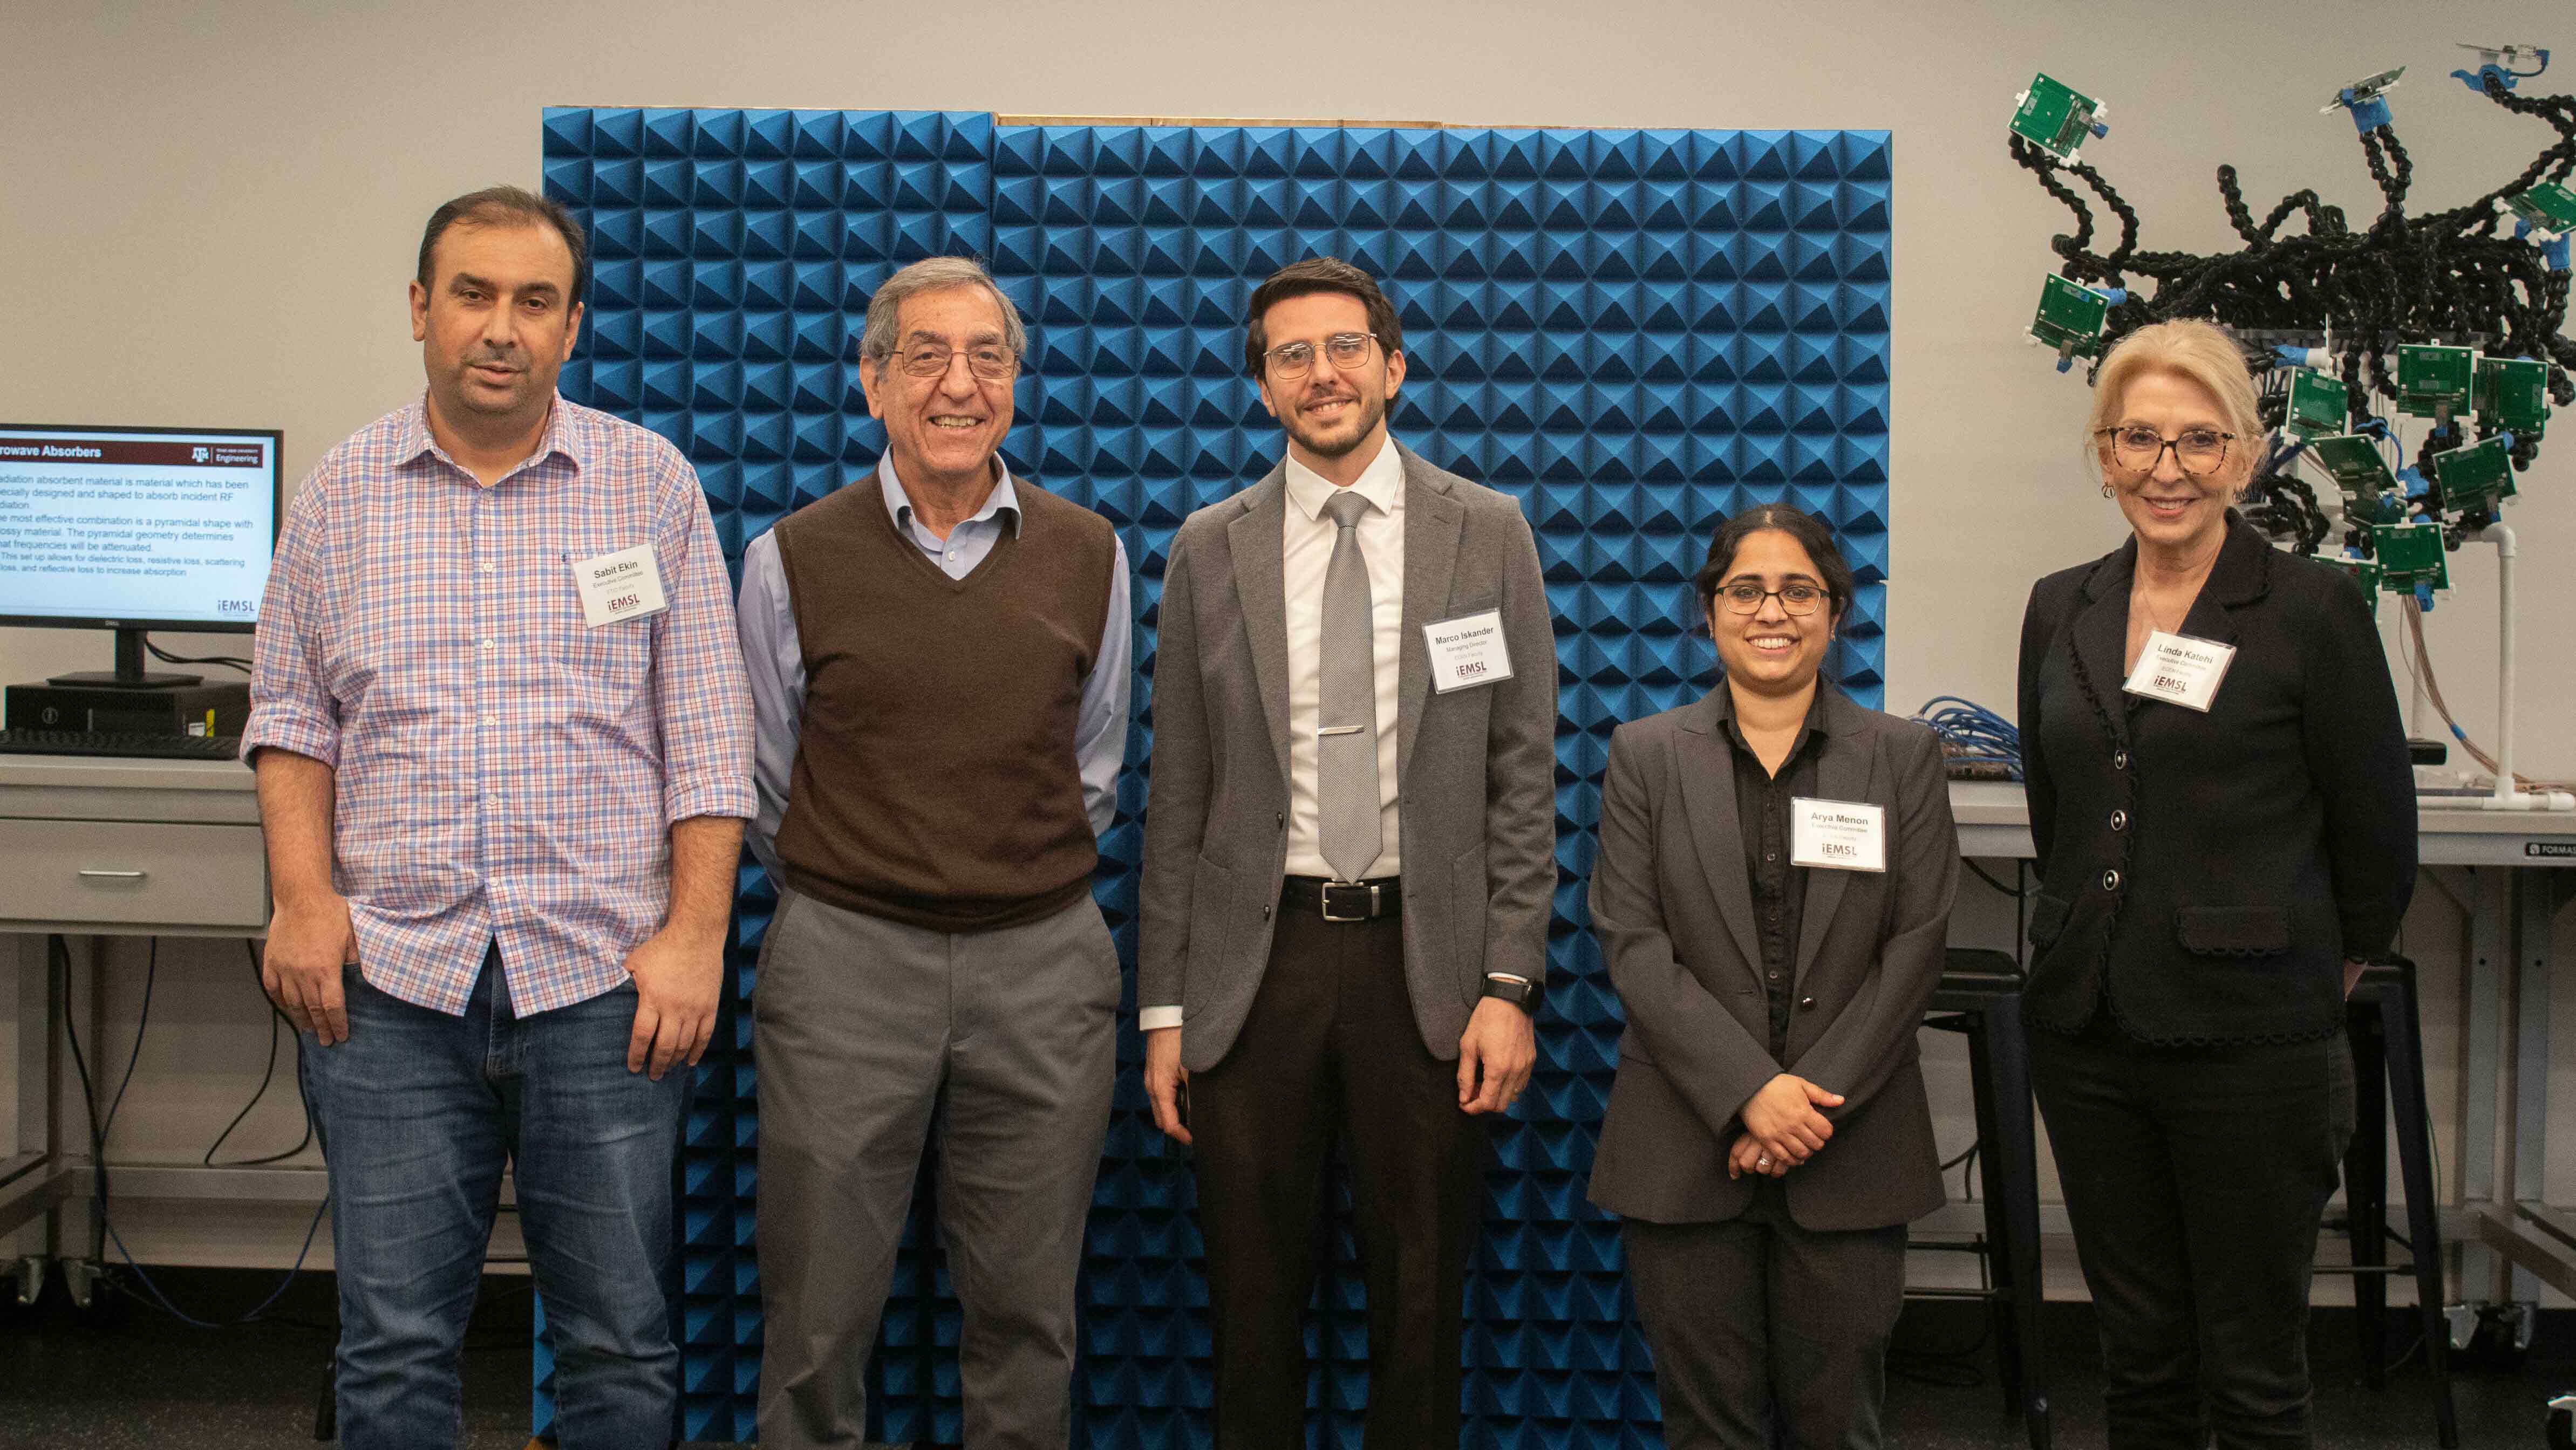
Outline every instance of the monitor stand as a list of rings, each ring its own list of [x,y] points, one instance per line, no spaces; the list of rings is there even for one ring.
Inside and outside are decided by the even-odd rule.
[[[49,677],[46,683],[52,686],[143,690],[183,688],[203,683],[203,675],[173,672],[154,672],[145,670],[145,630],[118,628],[115,632],[115,670],[76,672]]]

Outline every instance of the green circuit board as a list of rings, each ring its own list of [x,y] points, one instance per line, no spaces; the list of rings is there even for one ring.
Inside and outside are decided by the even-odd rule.
[[[2539,438],[2550,413],[2547,391],[2547,364],[2535,359],[2480,357],[2476,371],[2475,410],[2483,423],[2515,433],[2519,437]]]
[[[2358,435],[2333,435],[2311,439],[2310,451],[2348,499],[2372,499],[2396,487],[2395,479],[2377,441]]]
[[[2050,349],[2090,357],[2098,348],[2111,303],[2103,295],[2055,273],[2045,275],[2042,296],[2027,335]]]
[[[2418,583],[2428,583],[2435,591],[2447,589],[2447,557],[2440,525],[2431,523],[2375,525],[2372,530],[2375,555],[2382,572],[2382,588],[2389,592],[2411,592]]]
[[[2489,438],[2468,446],[2432,455],[2431,464],[2443,491],[2445,506],[2456,510],[2482,506],[2491,510],[2516,493],[2509,449],[2501,436]]]
[[[2473,389],[2477,356],[2472,348],[2425,344],[2400,346],[2398,350],[2398,378],[2401,410],[2412,416],[2440,417],[2444,408],[2454,415],[2468,410]]]
[[[2063,161],[2072,162],[2103,108],[2098,102],[2042,73],[2037,75],[2022,99],[2010,125],[2010,130]]]
[[[2375,618],[2378,600],[2382,587],[2383,570],[2375,560],[2338,556],[2320,556],[2320,561],[2335,567],[2344,572],[2356,581]]]
[[[2503,205],[2514,215],[2538,231],[2561,233],[2576,231],[2576,192],[2561,184],[2552,182],[2535,186],[2526,191],[2503,198]]]
[[[2348,425],[2349,407],[2348,389],[2340,379],[2315,370],[2302,368],[2294,372],[2286,404],[2285,427],[2294,434],[2310,438],[2339,433]]]

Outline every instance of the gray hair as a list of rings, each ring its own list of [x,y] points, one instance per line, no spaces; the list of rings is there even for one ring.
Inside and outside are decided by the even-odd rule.
[[[899,349],[898,318],[902,302],[918,295],[960,287],[980,287],[994,298],[1003,319],[1004,343],[1018,357],[1027,357],[1027,333],[1018,311],[981,264],[968,257],[942,256],[919,260],[896,271],[874,292],[868,304],[860,350],[861,361],[881,366]]]

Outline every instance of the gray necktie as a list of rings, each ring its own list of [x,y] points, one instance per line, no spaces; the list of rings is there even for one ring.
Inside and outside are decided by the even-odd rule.
[[[1322,507],[1338,529],[1325,577],[1320,627],[1318,786],[1320,852],[1338,880],[1357,881],[1382,853],[1382,838],[1371,585],[1355,526],[1369,501],[1347,489],[1337,491]]]

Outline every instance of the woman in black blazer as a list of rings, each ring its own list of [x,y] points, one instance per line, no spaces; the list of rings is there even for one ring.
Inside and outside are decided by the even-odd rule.
[[[1592,1202],[1621,1216],[1631,1284],[1654,1359],[1669,1450],[1771,1450],[1775,1426],[1794,1450],[1877,1446],[1885,1348],[1902,1292],[1906,1223],[1943,1203],[1929,1111],[1915,1053],[1917,1024],[1939,979],[1959,863],[1939,745],[1927,728],[1862,708],[1819,678],[1819,665],[1853,595],[1853,577],[1821,523],[1790,507],[1754,508],[1722,527],[1695,583],[1725,674],[1703,701],[1620,727],[1611,739],[1591,897],[1592,923],[1628,1021],[1590,1185]]]
[[[2274,548],[2229,507],[2265,446],[2252,383],[2234,341],[2207,322],[2145,327],[2117,344],[2101,368],[2087,439],[2134,537],[2109,556],[2041,579],[2030,596],[2019,656],[2019,718],[2040,884],[2031,920],[2032,968],[2025,1000],[2033,1073],[2101,1333],[2111,1447],[2308,1446],[2307,1295],[2317,1230],[2353,1126],[2353,1073],[2341,1005],[2362,961],[2387,949],[2411,893],[2416,864],[2413,780],[2392,682],[2366,600],[2344,573]]]

